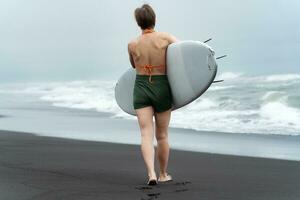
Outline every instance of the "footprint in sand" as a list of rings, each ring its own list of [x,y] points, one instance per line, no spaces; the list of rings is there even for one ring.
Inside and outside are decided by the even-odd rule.
[[[141,200],[150,200],[157,199],[159,197],[160,193],[151,193],[147,194],[148,198],[143,198],[142,196]]]
[[[189,191],[189,190],[186,186],[192,183],[189,181],[182,181],[178,182],[168,182],[151,187],[149,186],[139,186],[134,188],[141,191],[144,193],[143,197],[141,197],[141,200],[150,200],[159,199],[159,197],[163,194],[174,193],[180,193]],[[151,191],[151,192],[149,191],[150,189]]]
[[[176,192],[184,192],[189,190],[186,188],[181,188],[183,189],[178,189],[174,191]]]
[[[192,183],[189,181],[185,181],[181,182],[177,182],[173,185],[186,185]]]
[[[146,186],[141,186],[139,187],[135,187],[135,189],[139,190],[143,190],[141,191],[146,190],[150,190],[154,188]]]

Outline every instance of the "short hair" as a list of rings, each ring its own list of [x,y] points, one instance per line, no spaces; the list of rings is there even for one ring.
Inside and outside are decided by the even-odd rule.
[[[137,23],[140,27],[142,29],[153,28],[155,27],[156,17],[155,13],[151,6],[147,4],[143,4],[140,8],[136,8],[134,14],[135,14],[135,18]]]

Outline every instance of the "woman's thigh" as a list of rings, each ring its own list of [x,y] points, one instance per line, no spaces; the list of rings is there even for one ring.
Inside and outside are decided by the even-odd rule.
[[[154,111],[152,106],[146,106],[148,107],[138,108],[140,109],[135,109],[137,116],[139,125],[141,130],[147,129],[151,129],[153,132],[153,115]]]

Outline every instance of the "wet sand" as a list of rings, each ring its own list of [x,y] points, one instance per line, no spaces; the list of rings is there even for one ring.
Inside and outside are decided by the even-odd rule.
[[[145,200],[156,199],[212,199],[245,200],[249,199],[258,200],[295,200],[300,200],[300,162],[283,160],[237,156],[181,151],[171,149],[170,155],[169,172],[175,179],[171,182],[150,187],[145,184],[147,180],[146,173],[140,150],[140,146],[77,140],[40,136],[28,133],[5,131],[0,131],[0,199],[19,200],[26,199],[37,200],[70,199],[74,200],[99,199],[131,199]]]

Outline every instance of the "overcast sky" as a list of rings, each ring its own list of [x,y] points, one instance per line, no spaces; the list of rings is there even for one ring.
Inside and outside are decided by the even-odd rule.
[[[300,0],[254,0],[250,1],[230,0],[212,0],[208,1],[200,0],[188,0],[182,1],[160,0],[144,1],[132,0],[128,1],[112,0],[107,1],[95,0],[8,0],[0,2],[0,82],[27,80],[34,81],[96,79],[116,80],[130,66],[127,53],[127,42],[141,33],[134,20],[133,12],[135,8],[145,3],[151,4],[156,12],[157,18],[156,31],[170,32],[181,40],[198,40],[203,41],[209,38],[214,38],[209,44],[215,50],[217,57],[227,53],[228,57],[219,61],[220,72],[240,72],[248,74],[300,73],[300,12]]]

